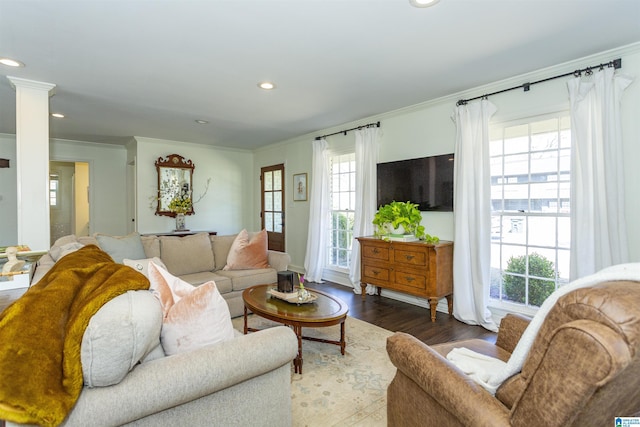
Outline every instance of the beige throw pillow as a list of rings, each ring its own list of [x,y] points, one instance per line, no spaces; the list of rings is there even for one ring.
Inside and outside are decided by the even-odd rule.
[[[243,229],[236,237],[232,245],[227,258],[227,263],[223,270],[259,269],[264,268],[269,268],[268,259],[268,238],[266,230],[256,233],[250,238],[246,229]]]
[[[234,332],[228,307],[213,281],[195,287],[174,276],[154,263],[149,262],[149,273],[150,287],[161,303],[164,316],[161,334],[161,342],[165,353],[169,355],[191,351],[207,345],[229,340],[234,338]]]
[[[170,236],[160,236],[160,241],[161,257],[166,265],[168,271],[177,276],[208,271],[213,271],[215,268],[214,257],[211,242],[208,233],[199,233],[194,235],[182,237]]]

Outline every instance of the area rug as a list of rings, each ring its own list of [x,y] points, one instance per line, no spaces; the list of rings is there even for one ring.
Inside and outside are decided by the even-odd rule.
[[[345,356],[341,355],[339,346],[311,341],[303,340],[303,374],[295,374],[292,366],[292,409],[293,427],[333,426],[365,426],[369,427],[386,426],[386,389],[395,374],[395,370],[386,353],[386,340],[393,332],[351,317],[346,318],[346,345]],[[340,332],[339,325],[323,328],[303,328],[303,335],[339,341]],[[251,314],[248,325],[259,329],[276,325],[272,322]],[[243,317],[233,319],[234,328],[243,331]]]

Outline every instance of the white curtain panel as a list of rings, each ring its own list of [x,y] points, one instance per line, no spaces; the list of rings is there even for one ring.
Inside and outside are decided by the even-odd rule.
[[[376,172],[378,159],[380,128],[367,128],[355,131],[356,190],[355,215],[349,277],[356,294],[361,294],[360,277],[361,268],[360,259],[360,246],[355,237],[371,236],[374,232],[372,220],[377,210],[376,204],[377,200],[377,181]],[[375,287],[367,284],[366,294],[375,294]]]
[[[321,283],[323,271],[325,265],[327,244],[327,233],[330,209],[329,190],[330,179],[329,172],[329,158],[326,139],[313,141],[312,166],[310,196],[309,226],[308,231],[306,254],[304,263],[306,280]]]
[[[615,73],[613,68],[606,68],[590,76],[571,79],[568,83],[568,88],[571,107],[572,146],[571,167],[571,240],[570,279],[574,280],[594,273],[608,266],[628,262],[628,245],[626,229],[624,202],[624,168],[620,113],[622,93],[632,81],[630,77]]]
[[[468,324],[482,326],[491,331],[497,331],[497,325],[493,322],[487,303],[489,297],[490,277],[490,248],[491,210],[489,142],[489,119],[496,112],[496,107],[486,99],[456,107],[454,115],[457,130],[456,135],[454,165],[454,258],[453,262],[454,282],[453,315],[459,320]]]

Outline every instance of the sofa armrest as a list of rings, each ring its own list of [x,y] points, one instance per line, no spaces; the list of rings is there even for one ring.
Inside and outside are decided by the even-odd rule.
[[[440,405],[446,412],[455,416],[462,425],[487,426],[509,426],[509,413],[506,407],[447,360],[435,351],[412,336],[404,333],[396,333],[387,339],[387,351],[391,361],[401,373],[410,379],[432,399]],[[438,420],[431,420],[433,425],[439,425]]]
[[[141,418],[200,398],[277,369],[290,363],[297,354],[297,338],[291,329],[283,326],[279,326],[258,332],[240,336],[229,341],[208,346],[187,353],[183,353],[158,359],[139,365],[118,384],[108,387],[84,388],[76,405],[66,421],[66,425],[87,425],[86,420],[101,420],[110,425],[118,425],[134,421]]]
[[[531,318],[523,315],[512,313],[508,313],[501,321],[498,334],[496,341],[496,345],[509,352],[509,353],[513,353],[514,350],[521,337],[531,320]]]
[[[291,258],[289,254],[285,252],[281,252],[270,250],[268,250],[268,261],[269,265],[277,271],[284,271],[288,269],[288,266],[291,261]]]

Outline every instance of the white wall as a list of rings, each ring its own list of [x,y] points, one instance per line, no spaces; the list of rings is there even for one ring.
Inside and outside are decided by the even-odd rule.
[[[50,159],[56,161],[85,162],[89,163],[90,200],[89,198],[90,234],[97,232],[118,235],[126,234],[126,201],[125,197],[127,189],[126,182],[126,150],[122,145],[92,143],[66,140],[52,139],[50,145]]]
[[[137,224],[139,233],[169,232],[176,228],[174,218],[155,215],[155,204],[152,199],[157,192],[157,176],[155,164],[159,157],[163,158],[174,153],[191,160],[195,165],[193,180],[194,200],[204,191],[207,179],[211,178],[208,192],[201,201],[194,205],[195,215],[186,216],[187,229],[215,231],[219,234],[233,234],[245,228],[251,231],[255,225],[253,219],[258,216],[259,207],[255,206],[252,196],[254,187],[259,187],[259,174],[253,174],[253,155],[250,151],[215,148],[211,146],[140,137],[136,137],[137,145],[136,165],[137,183]]]
[[[0,168],[0,246],[5,246],[19,244],[17,241],[17,186],[16,163],[16,142],[15,135],[8,135],[0,134],[0,158],[6,159],[10,159],[10,168]]]
[[[538,80],[621,57],[623,73],[636,77],[636,81],[625,91],[622,104],[623,118],[623,134],[625,154],[626,210],[630,255],[632,261],[640,261],[640,221],[636,220],[640,205],[640,169],[637,165],[640,156],[640,44],[636,44],[531,73],[402,109],[366,118],[273,145],[256,151],[254,173],[258,173],[261,166],[285,162],[287,182],[291,182],[293,173],[311,172],[311,147],[314,137],[380,120],[382,133],[379,157],[380,162],[442,154],[454,151],[455,127],[451,117],[457,100],[476,96]],[[517,90],[493,96],[489,99],[497,106],[498,111],[492,119],[496,122],[561,110],[568,110],[567,79],[559,79],[532,86],[529,92]],[[308,201],[302,205],[290,202],[292,196],[288,191],[286,248],[292,257],[292,269],[303,267],[307,239]],[[453,213],[424,212],[422,224],[426,227],[426,232],[447,240],[453,238]],[[346,136],[338,135],[327,139],[330,145],[343,145],[347,139],[354,144],[353,132]],[[260,202],[260,191],[258,187],[254,191],[254,200]],[[310,183],[314,177],[309,175]]]

